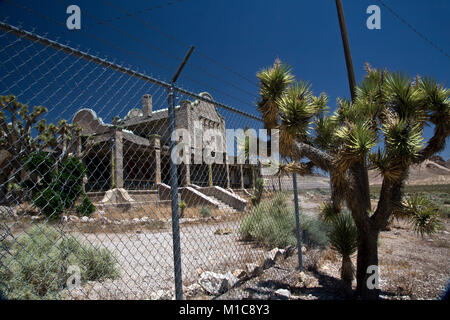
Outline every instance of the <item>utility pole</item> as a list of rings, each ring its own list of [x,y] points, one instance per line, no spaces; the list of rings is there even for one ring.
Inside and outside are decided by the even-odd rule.
[[[343,44],[346,63],[348,78],[351,96],[352,101],[354,101],[355,95],[355,91],[356,85],[354,71],[352,60],[349,43],[346,25],[343,9],[342,2],[341,0],[335,0],[336,4],[339,22],[340,26],[340,30]]]

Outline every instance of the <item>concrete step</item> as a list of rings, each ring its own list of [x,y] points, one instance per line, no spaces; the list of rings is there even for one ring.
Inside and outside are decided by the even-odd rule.
[[[220,200],[213,196],[209,196],[210,198],[219,203],[219,209],[220,209],[227,212],[235,213],[236,211],[237,210],[233,208],[228,205]]]

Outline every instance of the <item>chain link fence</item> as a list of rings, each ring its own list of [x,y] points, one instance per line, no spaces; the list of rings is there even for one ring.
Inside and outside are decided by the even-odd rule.
[[[8,25],[1,22],[0,47],[1,66],[0,79],[1,96],[0,133],[0,293],[6,299],[137,299],[188,298],[206,294],[213,298],[224,291],[223,286],[215,287],[207,280],[212,276],[226,278],[229,285],[235,284],[242,275],[235,270],[251,273],[264,259],[271,248],[297,247],[300,240],[298,208],[295,215],[294,197],[297,191],[291,176],[276,162],[269,163],[278,167],[269,175],[262,174],[269,164],[252,155],[253,144],[258,151],[268,144],[267,136],[257,132],[264,127],[261,119],[215,101],[208,92],[196,94],[150,77],[128,68]],[[174,118],[169,113],[173,101]],[[171,131],[171,119],[175,129]]]

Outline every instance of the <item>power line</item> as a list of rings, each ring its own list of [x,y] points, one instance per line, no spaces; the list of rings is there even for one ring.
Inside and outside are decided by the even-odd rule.
[[[157,27],[137,18],[132,14],[128,12],[107,0],[101,0],[109,6],[121,12],[136,21],[140,23],[145,25],[151,29],[161,34],[165,37],[177,43],[184,48],[189,47],[184,41],[180,40],[174,36],[167,33],[161,30]],[[197,49],[196,53],[202,56],[215,64],[216,64],[223,68],[229,72],[245,80],[258,88],[258,84],[253,81],[245,76],[237,72],[230,68],[213,58],[205,54],[198,50]]]
[[[173,0],[175,1],[170,1],[159,5],[148,8],[135,11],[131,13],[119,16],[98,22],[100,24],[107,22],[111,22],[119,20],[125,17],[130,17],[128,16],[133,15],[141,14],[143,13],[152,11],[173,5],[177,3],[183,2],[185,0]]]
[[[146,81],[164,88],[168,88],[172,85],[144,74],[92,55],[54,41],[24,30],[18,28],[2,22],[0,22],[0,30],[13,34],[17,36],[56,50],[85,60],[109,69]],[[262,122],[263,120],[259,117],[237,109],[216,101],[205,98],[198,94],[193,93],[178,86],[174,86],[174,90],[185,95],[207,102],[212,103],[222,108],[242,115],[257,121]]]
[[[95,40],[103,43],[114,48],[124,52],[129,55],[136,56],[138,59],[147,61],[161,69],[170,72],[174,71],[164,66],[161,65],[151,59],[147,57],[144,57],[137,53],[133,51],[125,49],[118,45],[112,42],[107,41],[81,29],[78,31]],[[245,105],[249,106],[253,108],[254,106],[243,100],[227,93],[210,85],[191,78],[185,75],[184,78],[202,87],[210,89],[214,91],[230,98]],[[15,1],[9,0],[5,0],[8,2],[35,15],[37,15],[47,20],[60,25],[66,27],[62,22],[55,20],[48,16],[38,11],[29,8]]]
[[[163,54],[177,61],[182,61],[182,58],[172,54],[172,53],[158,47],[149,41],[143,40],[124,30],[114,26],[91,15],[85,10],[82,12],[90,19],[99,24],[101,24],[123,34],[128,37],[133,39],[138,42]],[[193,63],[189,63],[190,66],[205,74],[209,77],[215,79],[224,83],[230,87],[242,92],[253,98],[257,97],[255,94],[243,89],[235,84],[228,81],[211,73],[204,68]],[[69,3],[62,0],[56,0],[62,5],[69,5]]]
[[[377,0],[379,3],[389,11],[404,24],[420,37],[424,40],[435,49],[448,58],[450,58],[450,55],[445,52],[444,50],[439,47],[432,41],[422,33],[420,32],[403,18],[391,8],[385,4],[382,0]]]
[[[161,65],[146,57],[143,57],[137,53],[133,51],[125,49],[116,44],[99,38],[83,30],[80,30],[81,33],[97,41],[101,42],[118,50],[125,52],[126,54],[135,56],[139,59],[148,61],[156,66],[161,69],[171,72],[173,71]],[[184,77],[192,82],[204,87],[211,89],[216,92],[228,97],[245,105],[253,107],[255,106],[248,104],[248,102],[235,97],[229,94],[209,85],[188,77]],[[40,12],[29,8],[21,4],[11,0],[5,0],[8,2],[35,15],[37,15],[47,20],[60,25],[66,27],[62,22],[55,20]],[[201,100],[205,100],[205,99],[191,93],[180,88],[176,88],[176,91],[190,96]],[[217,105],[222,107],[226,109],[231,109],[235,110],[240,113],[244,113],[244,112],[234,108],[225,105],[220,103],[216,103]],[[157,80],[161,83],[164,82]],[[103,61],[107,62],[106,60]]]
[[[126,53],[134,55],[141,59],[146,59],[152,64],[161,69],[170,72],[171,70],[146,57],[143,57],[130,50],[125,49],[113,43],[100,38],[84,30],[80,29],[79,32],[96,41],[98,41]],[[41,17],[49,21],[57,24],[66,28],[65,24],[46,15],[41,12],[32,9],[12,0],[6,0],[6,2],[10,3],[15,6],[29,12],[30,13]]]

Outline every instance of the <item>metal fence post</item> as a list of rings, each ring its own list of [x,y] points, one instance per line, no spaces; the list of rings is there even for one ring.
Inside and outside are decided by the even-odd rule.
[[[175,297],[178,301],[183,299],[182,290],[182,282],[181,259],[180,229],[179,225],[178,204],[178,189],[177,166],[171,158],[170,165],[170,173],[171,195],[172,225],[173,247],[174,266],[175,288]],[[170,131],[172,134],[175,130],[175,117],[174,94],[174,89],[173,84],[168,89],[168,110],[170,126]],[[175,146],[175,141],[171,139],[170,146],[170,156]]]
[[[301,236],[302,232],[301,231],[300,220],[299,205],[298,198],[298,194],[297,177],[296,173],[293,173],[293,186],[294,196],[295,210],[296,226],[296,230],[298,253],[298,266],[299,270],[303,270],[302,253],[302,243]]]

